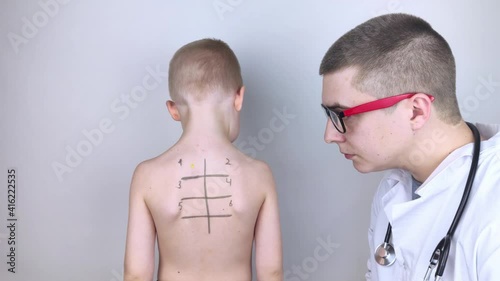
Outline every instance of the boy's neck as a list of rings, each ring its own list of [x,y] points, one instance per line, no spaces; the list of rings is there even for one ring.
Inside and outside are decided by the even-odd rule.
[[[231,142],[229,138],[230,132],[229,120],[225,117],[223,113],[213,109],[198,109],[188,112],[183,118],[182,126],[183,128],[183,133],[180,140],[181,141],[186,144],[192,145],[197,147],[210,149],[211,147],[224,144],[230,144]]]

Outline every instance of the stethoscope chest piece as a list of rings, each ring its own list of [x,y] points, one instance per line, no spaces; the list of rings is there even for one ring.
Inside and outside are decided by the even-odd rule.
[[[393,264],[395,262],[396,258],[394,247],[389,243],[384,242],[377,247],[374,254],[375,259],[377,263],[383,266],[389,266]]]

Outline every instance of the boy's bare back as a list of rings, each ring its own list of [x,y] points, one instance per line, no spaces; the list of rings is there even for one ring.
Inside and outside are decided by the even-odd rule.
[[[251,280],[251,262],[252,244],[255,234],[256,246],[269,251],[281,251],[280,245],[266,245],[267,241],[279,241],[279,222],[277,201],[273,178],[266,164],[249,158],[231,146],[212,151],[203,152],[178,144],[157,158],[141,163],[135,173],[132,186],[134,196],[138,201],[142,200],[150,215],[149,223],[143,222],[145,228],[156,229],[160,258],[158,273],[159,280]],[[276,261],[265,261],[274,254],[257,256],[259,263],[273,265]]]

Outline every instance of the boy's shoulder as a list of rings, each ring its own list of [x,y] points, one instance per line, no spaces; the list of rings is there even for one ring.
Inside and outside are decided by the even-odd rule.
[[[268,163],[264,161],[253,158],[249,156],[238,150],[238,156],[239,154],[238,160],[238,164],[246,167],[257,172],[266,173],[271,173],[271,169]]]
[[[171,148],[159,155],[152,158],[146,159],[138,163],[135,169],[135,174],[146,174],[150,175],[169,168],[169,167],[174,165],[173,161],[175,160],[175,156]]]
[[[137,165],[135,173],[139,173],[143,175],[155,176],[159,174],[166,175],[166,171],[171,171],[175,168],[185,166],[192,162],[196,162],[197,158],[202,157],[185,147],[180,148],[174,145],[166,151],[155,157],[144,160]],[[208,159],[220,158],[219,162],[223,165],[227,165],[227,170],[237,174],[242,173],[253,176],[257,176],[260,180],[272,178],[272,171],[270,166],[267,162],[253,158],[235,148],[219,153],[212,154]]]

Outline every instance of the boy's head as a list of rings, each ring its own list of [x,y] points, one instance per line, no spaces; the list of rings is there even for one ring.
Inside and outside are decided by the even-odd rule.
[[[210,128],[219,127],[232,143],[239,135],[239,113],[242,107],[244,92],[240,66],[236,56],[225,42],[215,39],[202,39],[190,43],[180,48],[174,55],[170,62],[169,73],[169,88],[171,99],[167,103],[167,107],[173,119],[181,122],[184,129],[194,123],[197,127]]]
[[[379,98],[410,92],[418,92],[430,94],[436,98],[434,104],[441,120],[447,123],[456,124],[461,118],[455,92],[455,62],[451,49],[443,37],[439,34],[425,21],[415,16],[404,14],[389,14],[370,19],[356,27],[344,35],[333,44],[323,58],[320,68],[320,76],[342,71],[349,67],[358,70],[353,80],[353,86],[360,91]]]
[[[169,90],[171,98],[176,104],[197,103],[201,102],[205,103],[211,101],[217,102],[232,94],[236,93],[243,85],[240,66],[234,53],[226,43],[220,40],[214,39],[202,39],[190,43],[180,48],[174,55],[170,62],[169,73]]]

